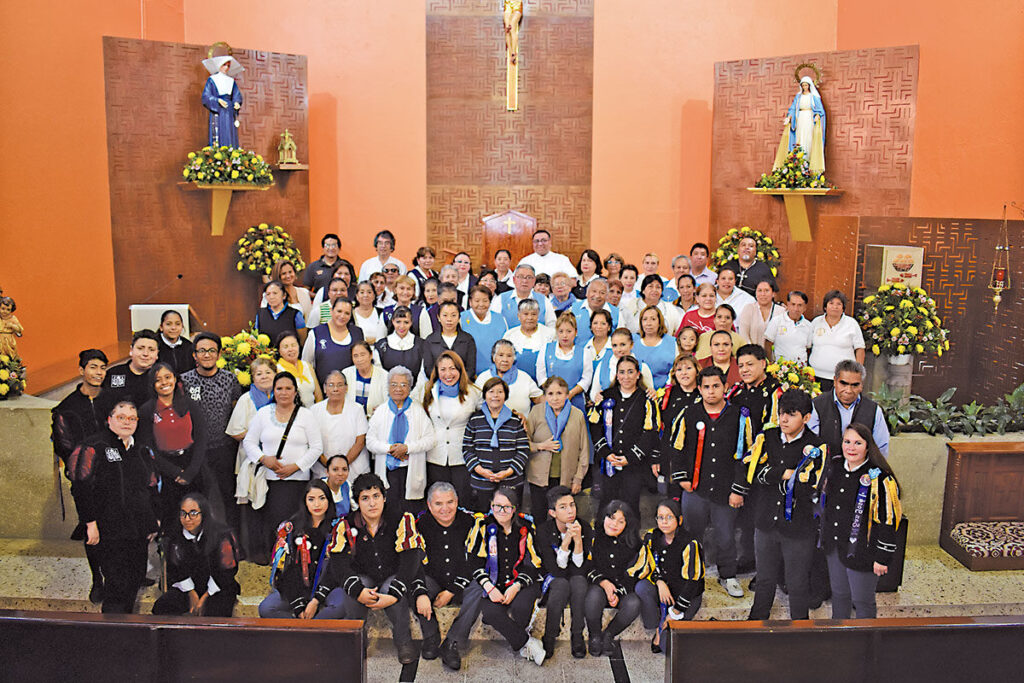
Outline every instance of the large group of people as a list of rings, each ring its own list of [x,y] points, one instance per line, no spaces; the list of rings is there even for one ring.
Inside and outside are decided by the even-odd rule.
[[[898,484],[887,463],[888,433],[881,409],[864,395],[864,339],[839,290],[825,295],[820,316],[807,321],[808,295],[795,289],[777,303],[778,286],[749,239],[740,241],[739,258],[712,272],[705,243],[671,259],[671,278],[661,276],[658,256],[647,253],[638,267],[587,248],[575,263],[553,251],[550,232],[536,231],[533,252],[514,265],[508,250],[492,255],[493,268],[474,270],[470,254],[461,251],[437,272],[437,253],[419,247],[409,268],[395,256],[395,236],[385,229],[374,238],[375,255],[357,267],[339,257],[340,237],[324,235],[322,256],[300,273],[286,260],[275,264],[255,313],[256,327],[272,339],[278,358],[252,361],[247,388],[220,364],[221,338],[205,331],[188,340],[177,312],[165,312],[158,329],[135,332],[126,364],[109,367],[102,351],[81,352],[81,384],[54,409],[53,444],[69,479],[94,580],[90,597],[109,612],[130,612],[146,575],[148,543],[158,536],[167,586],[153,613],[230,616],[240,588],[234,576],[242,559],[270,565],[272,590],[258,610],[263,617],[363,618],[370,609],[386,613],[402,663],[424,656],[457,670],[478,615],[525,657],[541,664],[552,655],[568,607],[571,656],[611,654],[616,636],[640,616],[658,653],[665,623],[699,616],[709,557],[726,594],[744,596],[737,575],[757,570],[751,619],[768,619],[778,585],[788,590],[790,618],[799,619],[831,593],[834,617],[873,617],[875,584],[892,560],[901,515]],[[778,358],[811,365],[822,385],[819,397],[781,386],[766,370]],[[442,639],[434,610],[456,603],[460,614]],[[536,606],[547,605],[542,639],[532,637]],[[577,496],[588,490],[594,518],[577,515]],[[425,637],[418,650],[409,633],[414,613]],[[647,498],[656,512],[641,531],[641,501]]]

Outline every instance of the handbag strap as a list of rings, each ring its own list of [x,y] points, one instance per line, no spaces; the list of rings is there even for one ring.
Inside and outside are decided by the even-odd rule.
[[[300,406],[294,406],[293,411],[280,440],[278,449],[275,458],[280,459],[289,434],[298,412]]]

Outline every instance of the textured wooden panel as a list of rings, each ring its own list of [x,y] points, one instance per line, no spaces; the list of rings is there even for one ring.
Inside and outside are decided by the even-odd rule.
[[[864,296],[864,247],[868,244],[891,244],[923,247],[925,256],[922,285],[935,300],[945,326],[951,330],[951,350],[940,358],[928,357],[915,359],[913,391],[927,397],[935,397],[950,386],[958,386],[956,401],[961,402],[979,401],[989,403],[1024,382],[1024,296],[1022,292],[1024,281],[1024,222],[1012,221],[1009,226],[1012,290],[1004,294],[998,313],[992,313],[991,292],[987,287],[1001,221],[919,218],[861,217],[859,230],[857,268],[857,301]]]
[[[791,241],[781,198],[752,195],[745,190],[770,169],[783,128],[783,119],[797,89],[792,72],[802,62],[816,62],[824,77],[820,90],[827,115],[826,138],[826,176],[846,193],[840,196],[813,200],[818,216],[905,216],[909,209],[913,134],[918,70],[918,46],[904,47],[818,53],[784,57],[716,63],[715,72],[710,228],[710,238],[715,241],[730,227],[748,225],[763,230],[777,241],[784,259],[781,276],[790,285],[816,282],[813,261],[803,254],[814,246]],[[812,220],[812,232],[819,238],[817,227]]]
[[[506,112],[504,39],[499,3],[465,0],[427,0],[427,241],[436,248],[467,249],[478,264],[482,257],[481,217],[513,208],[538,218],[538,225],[552,231],[556,250],[575,256],[589,245],[593,70],[593,3],[589,0],[542,0],[526,3],[521,35],[519,70],[519,110]]]
[[[431,245],[439,249],[449,248],[465,250],[471,254],[474,264],[491,258],[492,254],[482,255],[482,218],[510,207],[536,218],[539,227],[552,231],[555,251],[569,255],[573,262],[589,244],[590,202],[590,186],[526,186],[470,185],[466,186],[432,185],[427,187],[428,226]]]
[[[130,336],[128,305],[149,301],[183,301],[191,303],[214,331],[228,333],[252,319],[257,303],[255,280],[236,272],[234,242],[249,225],[267,221],[285,226],[301,246],[309,242],[308,173],[275,172],[276,186],[264,192],[239,192],[233,196],[223,237],[211,237],[209,195],[204,192],[184,192],[176,185],[187,153],[206,144],[207,118],[199,98],[208,73],[201,65],[205,46],[104,37],[104,56],[112,237],[116,271],[118,334],[123,339]],[[236,55],[246,70],[238,80],[244,98],[239,143],[275,163],[278,135],[288,127],[296,141],[302,161],[308,160],[306,56],[236,49]]]
[[[814,258],[812,266],[804,269],[814,273],[813,279],[805,282],[805,286],[814,286],[806,291],[811,298],[809,309],[815,314],[821,312],[821,300],[827,292],[834,289],[844,292],[851,300],[847,308],[847,313],[852,315],[854,310],[852,296],[855,286],[857,270],[857,243],[859,231],[859,219],[855,217],[835,216],[822,216],[818,225],[818,235],[814,244]],[[790,277],[784,281],[793,288],[799,288],[798,284]],[[805,258],[809,251],[805,249],[797,253]]]

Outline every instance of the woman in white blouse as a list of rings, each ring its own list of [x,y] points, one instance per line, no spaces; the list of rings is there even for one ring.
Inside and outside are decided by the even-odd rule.
[[[862,331],[856,320],[844,313],[847,302],[846,296],[838,290],[831,290],[823,297],[823,306],[824,314],[817,317],[811,322],[811,335],[812,343],[808,363],[814,370],[823,392],[831,391],[833,387],[834,374],[837,363],[843,360],[855,360],[863,365],[865,354],[865,344]]]
[[[400,503],[403,510],[415,514],[423,509],[426,480],[426,454],[435,444],[435,436],[433,426],[421,404],[412,400],[409,396],[413,381],[412,373],[403,366],[397,366],[388,373],[388,401],[373,413],[369,421],[367,436],[367,448],[375,460],[375,473],[388,485],[391,504]]]
[[[264,466],[268,485],[265,505],[263,509],[263,537],[271,542],[280,523],[292,515],[300,504],[305,484],[310,478],[310,470],[323,451],[320,429],[310,410],[302,407],[295,378],[289,372],[279,372],[274,379],[272,400],[269,404],[259,409],[243,441],[246,457],[250,461]]]
[[[387,372],[374,362],[372,348],[366,341],[358,341],[352,345],[352,357],[353,365],[342,370],[348,385],[346,396],[347,402],[359,404],[364,410],[367,418],[382,404],[387,401]]]
[[[424,390],[423,406],[432,423],[436,439],[434,446],[427,454],[427,476],[428,486],[438,481],[447,481],[455,487],[460,500],[469,500],[470,491],[468,475],[462,453],[463,436],[467,422],[482,401],[479,389],[471,383],[461,359],[455,352],[448,350],[439,355]]]
[[[477,375],[476,386],[480,390],[490,377],[500,376],[509,387],[509,394],[506,403],[510,409],[518,413],[525,418],[534,403],[542,397],[543,393],[530,375],[517,368],[516,357],[516,349],[512,342],[502,339],[494,343],[491,354],[492,362],[491,368]]]
[[[376,300],[376,293],[372,284],[364,281],[359,283],[356,293],[356,306],[352,312],[352,321],[362,330],[365,340],[372,344],[377,340],[387,336],[387,328],[374,304]]]
[[[359,405],[347,399],[347,379],[341,371],[335,369],[328,376],[324,384],[325,399],[312,407],[311,411],[320,427],[323,446],[323,453],[311,470],[315,476],[324,477],[327,462],[333,455],[344,456],[349,465],[349,476],[353,479],[360,474],[370,470],[369,456],[365,448],[366,436],[368,425],[365,413]]]

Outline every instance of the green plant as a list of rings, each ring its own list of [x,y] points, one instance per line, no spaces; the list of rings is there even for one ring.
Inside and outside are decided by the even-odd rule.
[[[813,174],[809,167],[809,159],[800,145],[794,145],[787,156],[784,164],[769,174],[763,174],[756,183],[754,187],[774,189],[831,188],[830,182],[822,174]]]
[[[741,239],[752,238],[756,244],[756,258],[766,264],[774,275],[778,275],[778,268],[781,261],[779,252],[772,239],[760,231],[746,226],[738,228],[730,228],[725,235],[719,241],[717,249],[711,255],[711,261],[714,269],[719,270],[728,262],[738,259],[738,249]]]
[[[904,398],[901,392],[894,391],[884,386],[871,397],[883,408],[891,433],[896,434],[903,432],[923,432],[934,435],[940,433],[951,439],[954,434],[981,435],[992,433],[1003,434],[1007,432],[1024,430],[1024,384],[1012,392],[1001,397],[995,405],[984,406],[975,401],[965,405],[956,405],[951,402],[957,388],[949,388],[933,402],[915,394]]]

